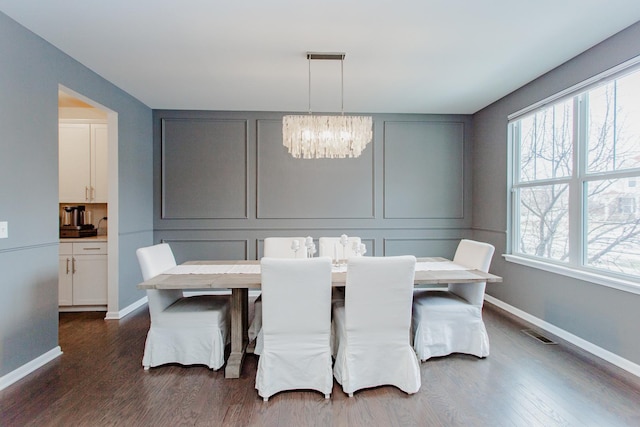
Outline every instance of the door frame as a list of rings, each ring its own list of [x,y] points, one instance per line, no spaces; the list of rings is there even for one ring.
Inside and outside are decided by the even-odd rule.
[[[118,214],[119,210],[118,183],[118,113],[66,86],[58,84],[59,90],[80,100],[107,114],[108,150],[108,166],[107,233],[108,237],[107,242],[107,310],[105,319],[119,319],[119,238],[119,221]]]

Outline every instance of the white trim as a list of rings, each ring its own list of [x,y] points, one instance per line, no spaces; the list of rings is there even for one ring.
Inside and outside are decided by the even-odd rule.
[[[71,312],[106,312],[106,305],[99,306],[93,305],[87,305],[85,306],[59,306],[58,310],[62,313]]]
[[[539,101],[529,106],[508,115],[507,118],[509,122],[516,120],[527,114],[564,98],[572,97],[584,91],[588,88],[596,85],[602,81],[609,79],[620,72],[632,71],[631,68],[640,63],[640,56],[637,56],[583,81],[557,93]]]
[[[109,109],[104,109],[107,111],[108,123],[108,194],[107,231],[108,239],[107,250],[108,254],[107,263],[107,308],[108,312],[126,312],[123,316],[128,314],[127,309],[119,310],[119,263],[121,255],[119,249],[119,163],[118,155],[119,143],[119,134],[118,113]]]
[[[56,358],[63,354],[59,345],[56,347],[33,360],[23,365],[17,369],[1,377],[0,378],[0,390],[4,389],[28,375]]]
[[[111,109],[59,83],[57,89],[81,100],[106,114],[108,146],[107,160],[108,170],[107,231],[108,238],[107,253],[107,319],[118,318],[119,276],[119,172],[118,146],[119,136],[118,112]],[[126,312],[126,308],[119,312]]]
[[[614,365],[640,378],[640,365],[634,363],[562,329],[558,327],[521,310],[485,293],[485,301],[490,303],[552,334]]]
[[[640,295],[640,285],[636,282],[629,280],[607,276],[584,270],[577,269],[573,267],[560,265],[515,255],[509,254],[502,254],[506,261],[550,272],[604,286],[631,293]]]
[[[105,315],[105,320],[117,320],[121,319],[129,314],[138,308],[148,303],[148,299],[146,295],[144,297],[138,300],[121,310],[116,312],[107,312],[106,317]]]

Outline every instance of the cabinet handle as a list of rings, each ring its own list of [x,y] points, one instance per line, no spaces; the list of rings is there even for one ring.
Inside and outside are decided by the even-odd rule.
[[[87,247],[83,248],[83,250],[99,250],[102,248],[98,247]]]
[[[75,274],[76,270],[75,265],[75,258],[72,258],[72,274]]]
[[[66,273],[68,276],[69,272],[69,263],[70,259],[68,257],[66,260]]]
[[[85,186],[85,200],[88,201],[89,199],[89,190],[87,186]]]
[[[95,189],[92,185],[90,188],[90,199],[93,200],[95,199]]]

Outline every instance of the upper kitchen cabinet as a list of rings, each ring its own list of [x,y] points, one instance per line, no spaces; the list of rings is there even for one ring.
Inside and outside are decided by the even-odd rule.
[[[107,203],[107,151],[108,147],[107,132],[107,125],[100,123],[66,123],[60,122],[59,127],[59,203]]]

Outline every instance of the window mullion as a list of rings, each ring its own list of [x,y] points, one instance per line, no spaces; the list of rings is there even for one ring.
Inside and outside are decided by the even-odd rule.
[[[519,219],[520,215],[519,198],[518,191],[514,186],[520,182],[520,170],[521,166],[520,159],[520,143],[510,145],[512,152],[511,160],[512,164],[510,179],[512,184],[507,186],[513,190],[507,196],[510,201],[511,215],[508,215],[508,220],[510,223],[507,228],[511,233],[509,245],[511,253],[515,253],[520,252],[519,246],[520,232],[520,223]],[[510,125],[511,141],[521,141],[521,127],[519,121]]]
[[[584,178],[587,168],[588,149],[587,148],[587,139],[589,122],[588,115],[588,95],[584,93],[574,98],[574,154],[574,166],[571,184],[570,207],[570,234],[569,238],[570,242],[570,264],[578,267],[583,266],[586,254],[586,219],[587,199],[585,193],[585,182]]]
[[[640,203],[640,186],[635,185],[640,176],[640,158],[639,154],[640,128],[636,119],[640,106],[640,58],[631,70],[617,70],[615,75],[590,85],[589,89],[570,97],[567,92],[562,94],[562,100],[552,105],[536,105],[534,109],[527,109],[528,115],[509,116],[509,147],[508,204],[510,211],[507,219],[508,247],[513,255],[584,272],[595,272],[617,280],[640,277],[640,265],[636,255],[640,249],[640,237],[637,233],[640,223],[640,215],[637,207]]]

